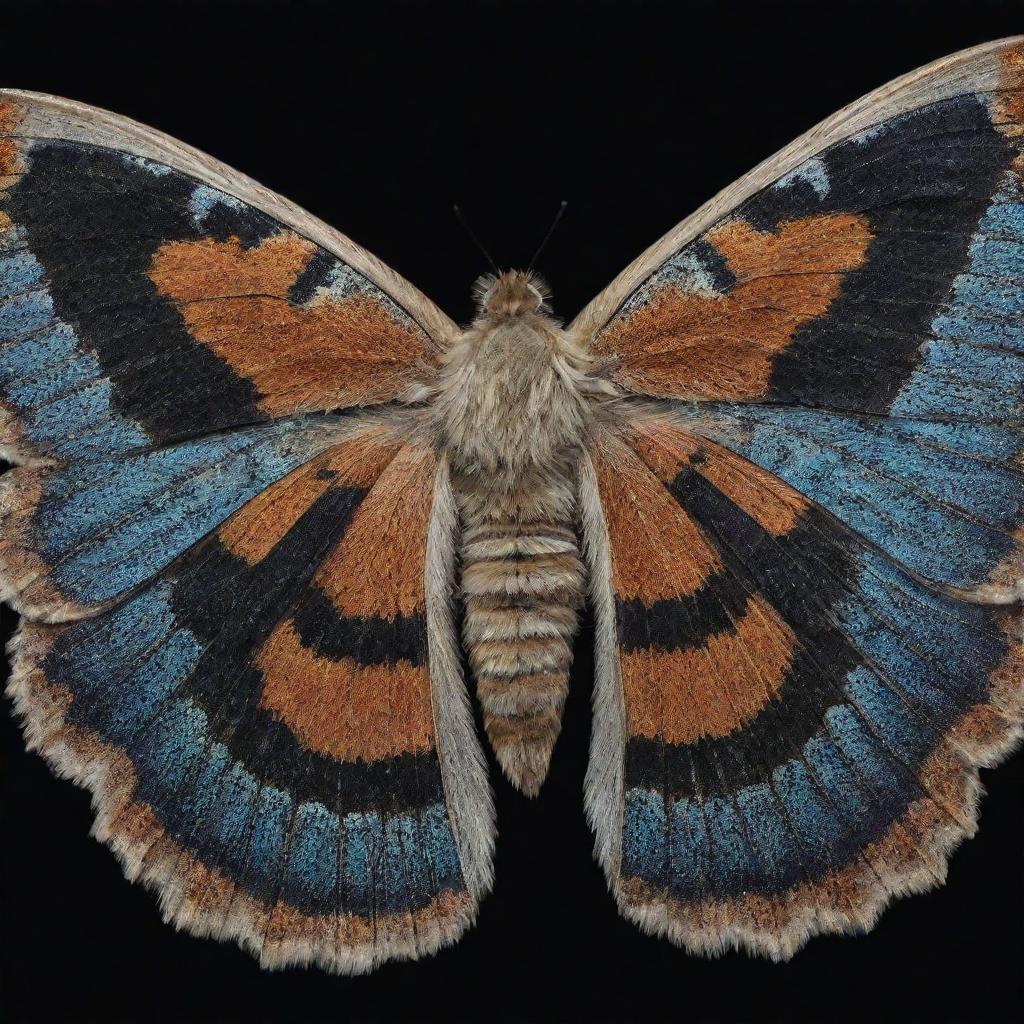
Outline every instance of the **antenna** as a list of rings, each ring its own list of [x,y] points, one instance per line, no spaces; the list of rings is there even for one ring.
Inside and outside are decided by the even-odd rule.
[[[532,257],[528,266],[528,271],[532,271],[537,260],[553,235],[567,207],[567,201],[563,200],[558,209],[546,234]]]
[[[492,269],[496,276],[500,276],[500,271],[489,253],[468,223],[457,204],[453,204],[453,213],[460,224],[464,229],[473,243],[479,250]]]

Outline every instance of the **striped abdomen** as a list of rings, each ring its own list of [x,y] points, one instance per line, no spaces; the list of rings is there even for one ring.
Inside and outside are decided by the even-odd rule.
[[[497,502],[466,487],[460,489],[463,524],[462,549],[462,584],[465,602],[464,637],[482,708],[486,732],[506,776],[527,795],[536,794],[546,776],[553,747],[559,732],[585,576],[575,533],[571,491],[561,483],[552,489],[550,485],[531,494],[506,494]]]

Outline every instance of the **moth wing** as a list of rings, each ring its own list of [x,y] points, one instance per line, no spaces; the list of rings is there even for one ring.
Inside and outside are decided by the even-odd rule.
[[[124,118],[55,97],[0,91],[0,452],[14,462],[31,464],[4,478],[5,525],[0,550],[0,594],[28,616],[60,619],[89,613],[150,578],[255,494],[330,444],[330,425],[321,413],[392,402],[427,373],[454,327],[426,298],[358,246],[290,203],[196,150]]]
[[[9,368],[2,399],[12,421],[5,442],[20,462],[30,458],[67,458],[156,444],[302,412],[376,404],[392,400],[408,386],[419,364],[430,363],[456,330],[451,321],[414,287],[364,250],[299,207],[199,151],[133,121],[79,103],[33,93],[0,90],[0,299],[0,330]]]
[[[474,918],[478,901],[490,886],[493,819],[489,786],[465,691],[448,598],[453,583],[455,514],[445,469],[430,451],[378,426],[363,424],[259,494],[168,568],[109,609],[76,622],[51,625],[25,621],[12,646],[14,665],[10,690],[30,744],[59,772],[93,791],[97,836],[116,852],[127,876],[155,890],[165,919],[197,935],[236,940],[269,968],[305,962],[343,973],[363,972],[390,958],[417,958],[456,940]]]
[[[832,312],[837,333],[847,324],[842,314],[878,312],[887,295],[910,285],[928,268],[936,274],[930,291],[911,293],[919,322],[940,300],[969,248],[973,230],[1006,179],[1010,189],[1003,211],[1013,238],[1014,184],[1006,169],[1018,153],[1022,37],[1013,37],[963,51],[897,78],[831,116],[724,189],[641,254],[577,315],[567,330],[607,360],[617,382],[635,393],[691,400],[778,401],[777,389],[797,387],[799,380],[764,379],[771,366],[750,363],[765,327],[771,327],[772,348],[764,353],[764,364],[785,351],[815,376],[803,384],[808,402],[821,376],[837,390],[857,374],[859,362],[843,376],[842,364],[815,365],[808,356],[833,352],[836,338],[819,337],[822,315],[838,297],[852,294],[861,305]],[[753,312],[763,311],[764,294],[790,299],[784,322],[744,321],[729,295],[759,301]],[[857,360],[881,343],[876,335],[857,336]],[[730,380],[722,368],[732,359],[743,363],[743,372]],[[784,327],[801,332],[796,339],[787,338]],[[808,277],[805,292],[793,277]],[[833,277],[834,290],[825,289],[824,277]],[[945,256],[946,267],[926,262]],[[706,304],[686,308],[699,298]]]
[[[816,933],[866,930],[892,898],[942,883],[951,849],[977,829],[978,766],[996,764],[1021,738],[1024,648],[1018,608],[959,600],[920,580],[822,508],[769,473],[666,419],[647,422],[623,439],[609,437],[599,446],[581,491],[597,628],[595,731],[587,780],[587,801],[598,853],[624,915],[698,953],[740,947],[777,959],[788,958]]]
[[[98,836],[116,851],[127,874],[156,890],[166,918],[195,933],[235,939],[270,966],[307,961],[348,973],[432,951],[462,933],[489,884],[493,829],[489,790],[468,707],[447,599],[452,587],[454,511],[444,466],[417,443],[413,413],[388,406],[430,370],[453,325],[417,292],[355,245],[280,198],[183,145],[121,118],[55,98],[3,92],[0,101],[0,396],[3,454],[19,463],[0,483],[0,593],[26,617],[13,645],[12,695],[29,741],[55,769],[94,791]]]
[[[588,799],[600,856],[625,913],[643,926],[702,952],[740,945],[777,958],[789,956],[814,933],[869,927],[889,898],[942,882],[949,850],[976,827],[977,767],[1001,760],[1021,735],[1021,632],[1024,417],[1022,139],[1024,135],[1024,47],[1018,38],[981,47],[916,72],[848,108],[731,188],[630,268],[575,324],[622,388],[658,399],[597,446],[582,498],[598,620],[599,678]]]

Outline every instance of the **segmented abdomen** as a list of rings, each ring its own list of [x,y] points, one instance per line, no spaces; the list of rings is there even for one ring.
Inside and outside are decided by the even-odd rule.
[[[483,711],[485,730],[506,776],[525,793],[535,795],[547,774],[552,750],[559,733],[574,639],[584,586],[584,573],[573,523],[572,497],[567,488],[553,501],[538,501],[536,493],[527,498],[506,495],[495,510],[493,502],[463,491],[459,498],[463,513],[462,582],[465,603],[464,638]]]

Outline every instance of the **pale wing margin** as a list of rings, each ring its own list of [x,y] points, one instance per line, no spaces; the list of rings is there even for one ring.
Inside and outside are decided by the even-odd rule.
[[[431,516],[427,538],[425,570],[425,597],[432,703],[446,797],[454,835],[459,847],[465,881],[475,899],[480,900],[493,886],[493,853],[496,833],[495,814],[486,761],[474,724],[472,710],[464,678],[454,607],[458,534],[458,514],[447,461],[443,456],[438,463]]]

